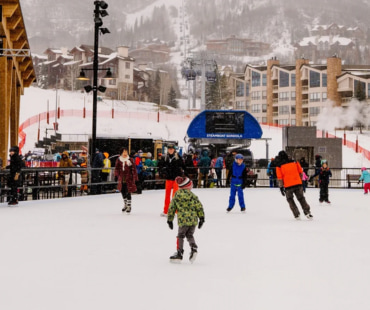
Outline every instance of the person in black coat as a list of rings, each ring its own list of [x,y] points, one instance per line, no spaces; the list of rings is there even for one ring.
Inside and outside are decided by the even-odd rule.
[[[8,205],[17,205],[18,203],[18,188],[20,183],[21,177],[21,171],[23,164],[22,158],[19,154],[19,148],[18,146],[14,146],[9,149],[10,155],[10,163],[6,168],[10,170],[9,176],[8,179],[8,185],[11,189],[10,193],[10,197],[11,197],[8,203]]]
[[[182,157],[176,152],[174,143],[167,146],[168,151],[165,156],[162,171],[164,175],[166,180],[165,187],[165,194],[164,209],[160,216],[167,216],[169,206],[171,199],[174,195],[177,190],[178,190],[178,186],[175,180],[177,176],[183,176],[185,167]],[[172,196],[171,194],[172,191]]]

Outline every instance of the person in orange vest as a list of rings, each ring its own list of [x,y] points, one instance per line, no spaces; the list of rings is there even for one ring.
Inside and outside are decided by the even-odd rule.
[[[290,208],[294,215],[295,219],[300,220],[300,213],[298,208],[294,200],[294,195],[295,195],[301,206],[306,217],[311,220],[313,217],[310,211],[310,207],[306,201],[303,190],[302,180],[302,176],[303,170],[299,163],[289,158],[287,153],[284,151],[280,151],[278,155],[279,155],[279,161],[277,164],[276,171],[278,182],[280,189],[282,195],[285,196],[289,204]]]
[[[111,162],[109,158],[109,153],[105,152],[103,153],[104,157],[103,164],[104,165],[102,170],[101,173],[101,177],[103,184],[103,192],[107,191],[108,185],[103,183],[106,183],[108,180],[108,178],[110,174],[111,168]]]

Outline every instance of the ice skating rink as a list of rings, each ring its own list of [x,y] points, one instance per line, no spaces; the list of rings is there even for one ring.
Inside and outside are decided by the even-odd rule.
[[[160,309],[193,310],[198,309],[299,310],[369,310],[370,274],[370,195],[364,195],[362,189],[329,189],[331,205],[320,205],[318,201],[318,189],[309,188],[306,194],[314,219],[296,221],[279,189],[259,188],[248,188],[244,191],[247,213],[242,215],[237,205],[230,214],[226,214],[229,189],[194,189],[204,205],[207,220],[202,229],[196,231],[195,236],[199,249],[197,260],[192,264],[188,261],[189,247],[185,240],[185,255],[182,264],[171,264],[168,259],[175,251],[177,223],[172,231],[168,228],[165,218],[159,216],[163,208],[164,191],[147,191],[133,197],[133,212],[129,215],[121,213],[122,201],[120,194],[22,202],[16,207],[9,207],[4,203],[0,205],[0,310],[101,310],[128,309],[137,310]]]

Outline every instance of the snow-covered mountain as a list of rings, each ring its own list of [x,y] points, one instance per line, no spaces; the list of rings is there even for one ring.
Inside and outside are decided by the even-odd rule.
[[[308,34],[311,27],[316,24],[326,24],[335,23],[350,26],[361,26],[364,31],[370,28],[368,18],[369,0],[352,1],[348,0],[314,0],[310,1],[300,0],[200,0],[196,1],[184,0],[127,0],[123,2],[119,0],[107,0],[109,16],[104,18],[104,25],[110,29],[111,35],[101,36],[101,44],[112,47],[122,44],[131,46],[137,40],[158,38],[162,40],[170,41],[175,39],[176,34],[173,30],[180,16],[185,16],[189,21],[190,34],[201,44],[207,39],[225,37],[232,35],[241,36],[272,44],[273,48],[285,47],[290,46]],[[21,0],[22,9],[33,52],[41,53],[48,47],[72,46],[84,43],[90,43],[93,39],[93,2],[65,0],[58,2],[51,0]]]

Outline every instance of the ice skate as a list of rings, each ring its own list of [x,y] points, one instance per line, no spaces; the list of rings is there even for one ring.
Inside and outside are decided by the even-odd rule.
[[[197,250],[196,248],[192,248],[191,251],[189,258],[189,259],[192,264],[195,260],[197,256]]]
[[[127,202],[127,206],[126,213],[130,213],[131,211],[131,200],[128,200]]]
[[[311,213],[307,213],[309,214],[306,214],[306,217],[310,220],[314,219],[313,218],[312,214]]]
[[[178,249],[180,250],[176,250],[178,251],[176,252],[170,257],[170,261],[175,263],[179,263],[181,262],[183,257],[183,252],[185,251]]]

